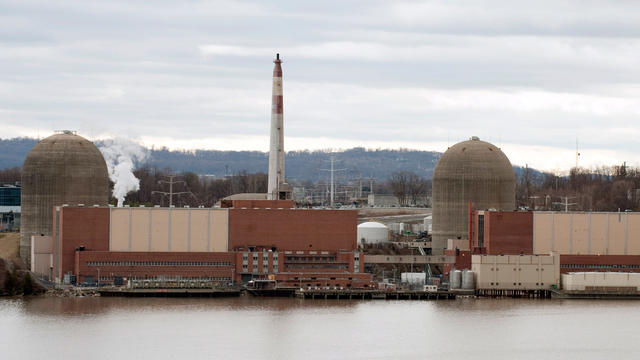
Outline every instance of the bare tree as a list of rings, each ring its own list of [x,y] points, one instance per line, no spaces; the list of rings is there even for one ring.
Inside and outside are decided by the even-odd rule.
[[[394,172],[391,177],[390,184],[391,190],[393,194],[399,201],[400,205],[404,206],[406,205],[407,197],[409,194],[409,181],[410,173],[406,171],[400,172]]]

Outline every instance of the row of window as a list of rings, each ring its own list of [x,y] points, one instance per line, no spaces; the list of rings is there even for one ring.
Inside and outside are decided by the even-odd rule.
[[[258,253],[255,253],[251,255],[254,263],[258,261]],[[268,254],[269,253],[263,253],[263,262],[268,262],[269,259]],[[244,253],[242,258],[243,262],[248,262],[248,254]],[[273,261],[276,262],[278,261],[278,255],[277,253],[273,253]]]
[[[182,276],[174,277],[168,277],[160,276],[156,277],[142,276],[131,276],[126,276],[128,280],[134,280],[138,281],[142,280],[157,281],[161,282],[178,281],[231,281],[231,277],[186,277]],[[101,275],[99,279],[101,281],[113,281],[117,277],[123,277],[114,275],[112,276],[103,276]]]
[[[513,285],[516,286],[520,286],[523,284],[521,283],[515,283],[514,281]],[[543,283],[535,283],[536,286],[542,286],[545,284]],[[497,282],[496,281],[495,285],[498,286],[500,284]],[[489,284],[493,285],[495,284],[493,282],[492,282]]]
[[[344,264],[289,264],[288,266],[287,264],[287,269],[348,269],[348,265]]]
[[[331,277],[327,279],[328,278],[322,278],[318,279],[317,277],[311,277],[310,279],[295,277],[292,279],[295,281],[307,281],[309,280],[314,281],[321,280],[319,281],[326,280],[332,280],[330,281],[339,280],[348,280],[350,281],[354,279],[352,277],[344,278],[345,277],[341,278]]]
[[[311,256],[305,257],[307,256],[287,256],[285,261],[291,261],[318,262],[331,262],[335,261],[335,257],[333,256]]]
[[[262,269],[263,269],[262,273],[268,273],[268,265],[266,264],[264,264]],[[242,266],[243,272],[248,272],[248,266],[247,264],[243,264]],[[273,272],[276,273],[278,272],[278,266],[277,264],[273,264]],[[258,266],[254,264],[253,269],[253,273],[258,273]]]
[[[633,265],[613,264],[561,264],[560,267],[567,269],[583,269],[587,268],[604,269],[616,269],[620,268],[631,269],[640,269],[640,265]]]
[[[210,262],[188,261],[90,261],[86,263],[89,266],[194,266],[201,267],[205,266],[212,267],[220,267],[231,266],[231,262]]]

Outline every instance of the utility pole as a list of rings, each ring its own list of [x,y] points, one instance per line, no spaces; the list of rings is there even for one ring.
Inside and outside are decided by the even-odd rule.
[[[330,178],[331,184],[331,190],[330,205],[333,209],[334,206],[335,196],[335,191],[334,172],[334,162],[335,158],[333,154],[332,153],[330,158],[331,166],[331,180]]]
[[[173,180],[178,176],[176,175],[167,175],[169,176],[165,176],[170,180],[160,180],[159,183],[168,183],[169,185],[169,192],[157,191],[152,191],[152,194],[158,193],[167,196],[169,196],[169,207],[173,207],[173,196],[176,195],[187,194],[191,194],[193,193],[187,191],[183,192],[173,192],[173,184],[181,183],[185,184],[185,181],[181,180]]]
[[[576,197],[561,197],[563,196],[559,197],[565,201],[563,202],[553,202],[553,204],[562,205],[566,206],[565,207],[565,212],[568,212],[568,207],[570,206],[577,205],[577,203],[568,203],[569,199],[573,199]]]

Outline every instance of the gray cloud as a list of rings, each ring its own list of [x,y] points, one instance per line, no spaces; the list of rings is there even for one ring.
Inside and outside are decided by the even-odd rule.
[[[572,165],[571,155],[550,164],[549,156],[571,152],[579,137],[586,165],[634,160],[639,146],[640,82],[640,3],[593,1],[499,1],[402,1],[309,2],[147,1],[0,1],[0,120],[3,137],[43,134],[62,128],[72,128],[89,137],[130,136],[158,146],[267,149],[272,59],[276,51],[284,56],[286,136],[291,147],[405,146],[444,151],[446,144],[477,135],[504,145],[512,158],[544,168]]]

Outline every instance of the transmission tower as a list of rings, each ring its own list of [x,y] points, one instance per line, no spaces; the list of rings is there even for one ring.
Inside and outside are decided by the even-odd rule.
[[[565,201],[563,202],[553,202],[553,204],[562,205],[565,207],[565,212],[568,212],[568,207],[570,206],[577,205],[577,203],[568,203],[569,199],[573,199],[576,197],[561,197],[563,196],[559,197]]]
[[[152,194],[158,193],[159,194],[164,195],[169,197],[169,207],[173,207],[173,196],[176,195],[189,194],[193,195],[194,194],[189,191],[177,192],[173,192],[173,185],[179,183],[187,184],[184,180],[173,180],[178,176],[176,175],[167,175],[168,180],[160,180],[159,183],[168,183],[169,185],[169,192],[157,191],[152,191]]]
[[[335,154],[331,152],[329,161],[330,163],[330,169],[321,169],[319,170],[325,171],[329,171],[330,173],[330,207],[332,208],[334,207],[335,199],[335,184],[334,173],[338,171],[344,171],[348,169],[335,169],[334,165],[335,161]]]

